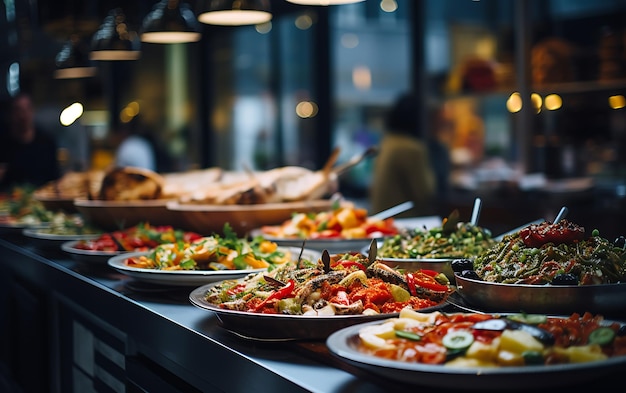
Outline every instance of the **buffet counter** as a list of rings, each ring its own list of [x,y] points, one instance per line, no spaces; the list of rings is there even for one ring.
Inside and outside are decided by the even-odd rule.
[[[366,372],[331,355],[323,342],[293,341],[263,342],[242,338],[220,327],[214,313],[192,306],[188,298],[191,288],[161,287],[140,283],[106,266],[78,263],[58,248],[38,248],[20,233],[3,233],[0,239],[0,263],[4,272],[0,277],[0,349],[0,362],[24,392],[295,392],[300,391],[323,392],[376,392],[416,390],[420,388],[420,380],[411,386]],[[607,389],[623,381],[622,375],[603,376],[587,383],[577,385],[578,389]]]

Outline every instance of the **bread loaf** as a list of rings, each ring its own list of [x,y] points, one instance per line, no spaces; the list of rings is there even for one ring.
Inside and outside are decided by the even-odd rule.
[[[107,172],[103,178],[98,199],[110,201],[121,201],[144,200],[161,199],[164,185],[163,177],[157,173],[146,169],[134,167],[117,167]]]

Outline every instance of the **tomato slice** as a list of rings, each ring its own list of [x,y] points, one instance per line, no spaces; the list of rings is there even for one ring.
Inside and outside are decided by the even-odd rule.
[[[545,222],[540,224],[534,224],[520,230],[519,234],[525,245],[528,247],[538,248],[547,243],[561,244],[564,243],[573,243],[584,239],[585,233],[585,229],[564,219],[556,223]]]

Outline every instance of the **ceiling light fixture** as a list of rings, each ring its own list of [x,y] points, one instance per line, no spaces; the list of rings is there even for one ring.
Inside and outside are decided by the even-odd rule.
[[[338,5],[356,3],[364,1],[365,0],[287,0],[288,2],[301,5],[327,6],[334,5]]]
[[[182,3],[178,0],[161,0],[155,5],[150,13],[144,18],[140,35],[141,42],[169,44],[172,43],[182,43],[195,42],[200,40],[201,36],[199,25],[195,15],[187,3]]]
[[[92,40],[90,58],[94,60],[102,61],[135,60],[140,57],[140,43],[138,35],[135,31],[131,30],[126,21],[126,18],[121,9],[117,8],[110,12],[93,36]]]
[[[206,0],[202,11],[198,16],[198,20],[203,23],[217,25],[227,25],[232,26],[258,24],[269,22],[272,18],[270,7],[270,2],[267,0]]]
[[[54,72],[54,78],[60,79],[85,78],[95,76],[97,69],[91,63],[89,59],[89,51],[88,44],[77,35],[72,35],[68,41],[63,46],[56,56],[55,61],[57,68]]]

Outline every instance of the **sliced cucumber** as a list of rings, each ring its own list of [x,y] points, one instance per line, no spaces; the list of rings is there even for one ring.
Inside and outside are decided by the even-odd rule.
[[[452,350],[456,350],[468,348],[474,341],[474,336],[470,331],[462,330],[448,332],[443,338],[442,343],[447,349]]]
[[[608,327],[604,326],[605,327],[599,327],[590,333],[588,339],[589,344],[597,344],[601,346],[611,344],[614,339],[616,334],[614,330]]]
[[[397,337],[406,339],[414,341],[419,341],[423,338],[421,336],[415,333],[402,330],[395,330],[395,334]]]

